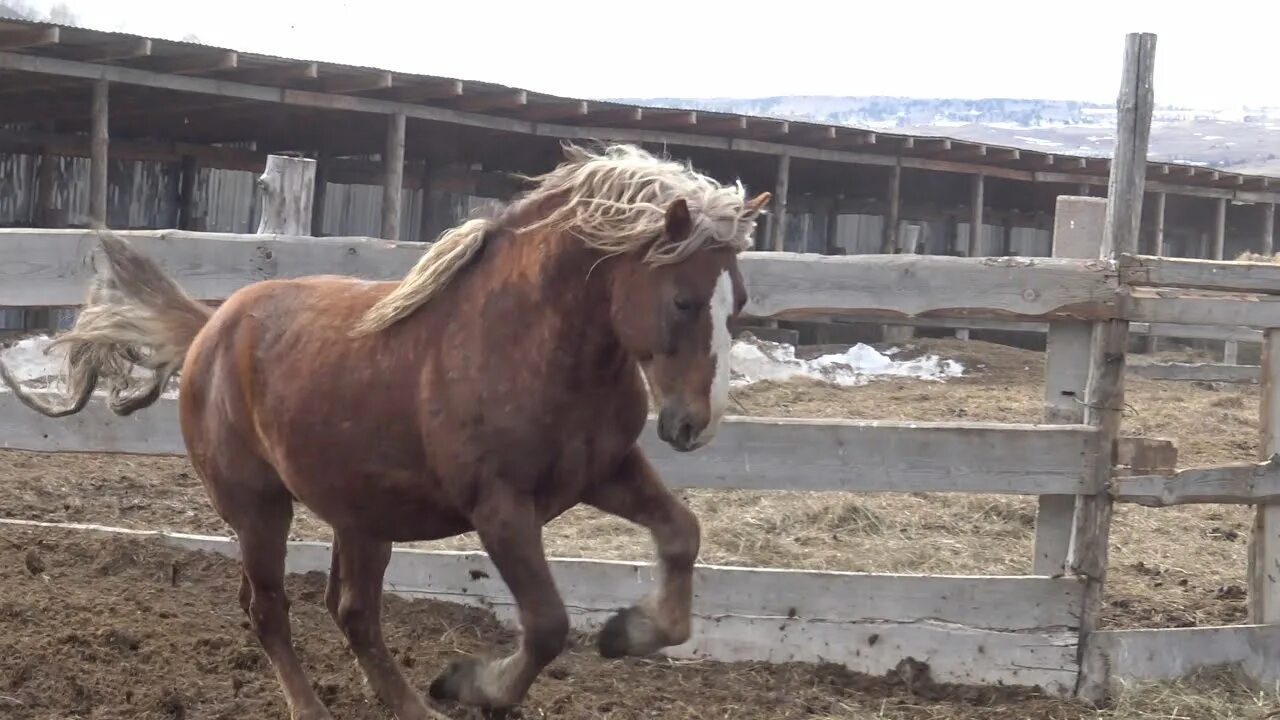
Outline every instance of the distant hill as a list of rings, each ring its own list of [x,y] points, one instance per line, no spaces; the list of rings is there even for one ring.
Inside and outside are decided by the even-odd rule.
[[[907,134],[939,135],[992,144],[1079,155],[1111,156],[1116,120],[1113,104],[1040,99],[992,98],[982,99],[810,96],[780,96],[742,99],[714,98],[616,98],[621,102],[669,108],[729,112],[781,119],[805,120]],[[1152,160],[1190,163],[1231,170],[1280,176],[1280,107],[1246,107],[1212,110],[1184,107],[1160,106],[1153,120],[1150,154]]]

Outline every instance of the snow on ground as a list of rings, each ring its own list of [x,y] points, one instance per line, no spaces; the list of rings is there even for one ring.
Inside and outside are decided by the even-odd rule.
[[[749,340],[734,340],[731,352],[731,385],[740,386],[767,380],[783,381],[803,378],[819,380],[845,386],[863,385],[878,377],[906,377],[934,381],[942,381],[949,377],[957,377],[963,375],[964,367],[956,361],[928,355],[909,360],[895,360],[896,348],[882,353],[860,342],[842,353],[829,354],[806,360],[796,357],[794,347],[788,344],[776,343],[753,338]]]
[[[784,381],[796,379],[813,379],[845,386],[863,385],[879,377],[915,378],[923,380],[938,381],[963,375],[964,367],[956,361],[928,355],[908,360],[897,360],[892,357],[898,352],[894,348],[882,353],[860,342],[842,353],[827,354],[811,359],[796,358],[794,346],[753,338],[734,340],[731,351],[731,384],[737,386],[747,385],[766,380]],[[49,387],[57,381],[65,356],[61,348],[45,354],[50,338],[45,335],[23,339],[0,351],[0,360],[22,384],[37,387]]]

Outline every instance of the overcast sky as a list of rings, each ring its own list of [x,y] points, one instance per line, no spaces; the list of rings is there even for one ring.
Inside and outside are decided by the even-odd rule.
[[[748,8],[749,2],[713,0],[509,0],[106,0],[63,0],[87,27],[175,39],[193,32],[204,43],[245,51],[503,83],[537,91],[580,97],[702,96],[743,97],[792,94],[1050,98],[1113,101],[1118,88],[1125,32],[1157,32],[1156,102],[1223,108],[1250,104],[1280,105],[1280,62],[1276,62],[1280,0],[1226,0],[1173,3],[1168,0],[913,0],[786,0]],[[57,0],[29,0],[45,10]]]

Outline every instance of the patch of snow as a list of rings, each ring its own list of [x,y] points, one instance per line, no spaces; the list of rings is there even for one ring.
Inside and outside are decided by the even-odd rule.
[[[60,348],[46,354],[51,338],[44,336],[23,338],[11,346],[0,351],[0,360],[21,384],[47,384],[59,373],[65,358],[65,351]]]
[[[810,360],[795,357],[795,348],[789,344],[771,342],[753,338],[749,340],[735,340],[731,352],[731,385],[743,386],[767,380],[782,381],[798,379],[814,379],[844,386],[862,386],[879,377],[907,377],[931,381],[943,381],[947,378],[963,376],[964,367],[958,362],[929,355],[910,360],[895,360],[891,356],[900,353],[897,347],[882,353],[860,342],[842,353],[824,355]]]
[[[1225,136],[1215,135],[1203,135],[1202,138],[1204,140],[1215,140],[1224,139]],[[1197,132],[1196,135],[1200,135]]]
[[[1019,140],[1031,145],[1047,147],[1058,147],[1062,145],[1062,143],[1044,139],[1024,136],[1014,136],[1016,140]]]

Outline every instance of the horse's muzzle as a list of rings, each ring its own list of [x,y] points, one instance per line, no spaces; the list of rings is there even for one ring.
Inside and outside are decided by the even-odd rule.
[[[698,449],[704,444],[697,439],[707,424],[707,419],[700,420],[683,407],[675,405],[665,405],[659,414],[657,431],[660,439],[679,452],[688,452]]]

